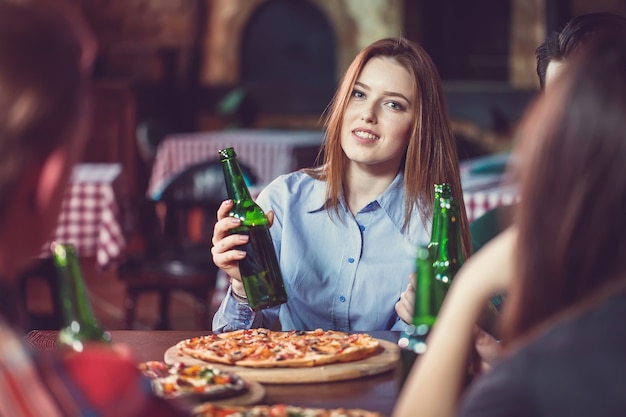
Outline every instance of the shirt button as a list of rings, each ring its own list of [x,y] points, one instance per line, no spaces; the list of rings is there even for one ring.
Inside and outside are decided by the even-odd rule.
[[[355,259],[351,257],[349,259],[348,257],[348,262],[350,263],[354,263],[355,261]]]
[[[365,229],[365,226],[363,225],[359,225],[359,229],[362,231],[366,230]]]
[[[345,296],[340,296],[339,299],[339,301],[343,303],[343,302],[347,301],[346,300]]]
[[[248,325],[250,323],[249,320],[245,320],[244,319],[243,324]]]

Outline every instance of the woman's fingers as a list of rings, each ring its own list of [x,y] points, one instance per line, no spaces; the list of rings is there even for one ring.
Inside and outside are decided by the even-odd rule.
[[[214,227],[211,252],[214,264],[233,278],[240,279],[240,275],[238,262],[246,256],[246,252],[237,247],[247,243],[249,239],[248,235],[238,234],[231,234],[231,231],[241,225],[241,221],[234,217],[230,217],[228,214],[233,205],[233,200],[224,200],[218,209],[217,214],[217,220]],[[269,226],[273,225],[274,215],[274,211],[268,211],[266,214]]]
[[[246,244],[250,238],[246,235],[234,234],[232,235],[227,235],[223,238],[215,242],[212,249],[212,254],[221,254],[233,250],[236,246],[240,246]]]
[[[229,235],[215,243],[211,249],[211,254],[212,252],[214,262],[218,267],[222,268],[224,265],[236,262],[245,257],[245,252],[236,247],[241,246],[248,242],[249,237],[246,235],[241,235],[235,234],[233,235]]]
[[[474,372],[477,374],[486,372],[491,369],[492,365],[501,357],[502,351],[502,347],[499,342],[491,335],[477,327],[475,330],[474,342],[474,346],[477,357],[473,367],[475,367]]]
[[[230,210],[233,206],[233,201],[229,199],[223,201],[218,209],[217,214],[217,219],[218,221],[223,219],[223,218],[227,217]]]
[[[219,220],[215,223],[213,236],[212,238],[212,242],[214,246],[218,246],[221,241],[228,238],[230,236],[232,236],[230,231],[235,228],[239,227],[242,221],[236,218],[227,216]]]
[[[213,246],[211,252],[214,264],[232,277],[239,277],[239,273],[238,262],[246,256],[246,252],[237,247],[246,244],[249,239],[247,235],[231,234],[231,230],[240,226],[241,222],[239,219],[228,216],[228,212],[232,207],[232,200],[226,200],[220,206],[217,212],[217,222],[215,223],[212,241]]]
[[[409,283],[405,291],[401,295],[400,300],[396,303],[395,308],[398,315],[404,322],[408,323],[412,323],[414,311],[415,295],[415,288],[414,284],[415,280],[415,275],[416,274],[412,273],[409,278]]]

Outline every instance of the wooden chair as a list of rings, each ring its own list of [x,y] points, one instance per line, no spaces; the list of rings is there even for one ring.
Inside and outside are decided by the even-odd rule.
[[[512,224],[515,205],[500,205],[489,210],[469,224],[472,243],[472,248],[474,253],[479,250],[489,241]]]
[[[477,252],[486,244],[500,233],[513,224],[514,218],[515,205],[501,205],[489,210],[472,222],[469,227],[472,240],[473,253]],[[482,312],[478,322],[479,327],[485,331],[498,339],[500,338],[500,325],[501,313],[506,296],[505,292],[499,292],[492,295]]]
[[[126,328],[133,328],[139,296],[147,292],[157,292],[159,296],[159,305],[154,328],[159,329],[170,329],[169,312],[171,293],[175,291],[185,291],[195,299],[195,312],[197,327],[210,330],[209,312],[211,300],[216,286],[218,268],[214,265],[210,251],[212,234],[218,207],[227,197],[221,162],[213,159],[190,166],[172,178],[164,187],[156,200],[143,199],[136,204],[136,224],[140,227],[143,243],[141,252],[127,257],[118,268],[118,277],[125,283],[124,324]],[[255,178],[247,167],[252,182]]]
[[[26,331],[34,329],[43,330],[57,330],[63,325],[63,315],[61,303],[59,296],[59,288],[57,272],[53,261],[51,257],[44,257],[36,259],[19,274],[18,279],[20,303],[23,307],[24,318],[25,322],[24,325]],[[49,302],[50,309],[46,310],[42,309],[29,309],[29,284],[35,281],[44,282]]]

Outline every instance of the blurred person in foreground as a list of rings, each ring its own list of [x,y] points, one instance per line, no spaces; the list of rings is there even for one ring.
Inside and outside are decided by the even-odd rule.
[[[626,209],[626,36],[622,29],[599,34],[572,57],[563,72],[530,109],[523,121],[515,166],[510,168],[519,178],[520,198],[515,225],[493,240],[467,262],[455,278],[428,342],[428,348],[411,371],[394,411],[394,416],[538,416],[565,417],[592,416],[615,417],[624,415],[626,400],[623,391],[626,384],[626,335],[623,322],[626,312],[626,224],[622,215]],[[465,364],[473,341],[474,324],[490,294],[504,290],[509,291],[502,324],[506,354],[491,370],[475,380],[465,393],[461,394]]]
[[[16,305],[17,275],[22,268],[40,253],[42,246],[50,237],[57,220],[66,185],[74,163],[78,159],[89,131],[90,117],[90,73],[96,50],[95,41],[79,13],[61,0],[0,0],[0,373],[0,415],[8,417],[35,416],[115,416],[174,415],[170,406],[154,398],[146,380],[142,378],[129,353],[121,347],[90,346],[81,353],[34,353],[24,341],[19,320],[21,306]]]
[[[278,177],[260,193],[257,202],[273,221],[271,233],[284,279],[289,301],[285,304],[257,312],[248,307],[238,263],[247,254],[236,247],[246,241],[247,235],[229,234],[230,229],[239,227],[238,220],[226,216],[234,203],[226,200],[220,207],[213,237],[213,261],[231,277],[231,285],[213,320],[213,330],[217,332],[256,327],[290,330],[312,330],[318,328],[341,331],[403,330],[408,324],[397,315],[395,307],[414,270],[417,245],[428,244],[433,210],[434,183],[450,182],[453,195],[459,202],[464,249],[467,255],[470,246],[469,231],[463,201],[455,139],[450,128],[441,81],[433,62],[422,47],[403,38],[389,38],[375,41],[360,52],[348,68],[329,108],[325,125],[326,135],[323,146],[324,162],[321,167],[303,170]]]
[[[596,12],[577,16],[565,24],[561,31],[553,32],[547,36],[545,40],[536,50],[536,68],[539,81],[542,90],[553,84],[568,62],[570,57],[574,56],[575,52],[599,35],[606,32],[623,30],[626,26],[626,17],[607,12]],[[472,360],[473,364],[470,369],[470,376],[479,374],[488,370],[492,362],[498,358],[501,352],[501,344],[491,335],[479,328],[476,328],[475,337],[475,346],[477,351]],[[397,307],[400,317],[407,322],[412,314],[415,296],[413,281],[408,289],[402,295]],[[508,214],[500,219],[504,228],[514,220]]]

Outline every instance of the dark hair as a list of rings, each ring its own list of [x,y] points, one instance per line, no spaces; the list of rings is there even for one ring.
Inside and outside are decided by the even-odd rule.
[[[323,145],[324,159],[324,170],[322,175],[327,182],[328,210],[337,209],[341,193],[345,166],[345,155],[341,147],[340,139],[343,116],[357,79],[366,63],[371,59],[378,56],[391,57],[403,66],[411,75],[414,85],[414,96],[417,100],[410,140],[403,163],[406,196],[405,205],[405,229],[407,228],[414,208],[419,206],[422,222],[433,215],[434,183],[446,182],[451,184],[453,196],[459,201],[464,250],[467,257],[471,247],[468,224],[461,187],[456,143],[450,125],[441,81],[435,65],[425,50],[415,43],[403,38],[389,38],[376,41],[360,51],[347,70],[329,107],[326,122],[326,138]]]
[[[517,215],[518,239],[516,273],[508,302],[504,328],[508,340],[523,336],[556,314],[575,306],[606,286],[626,282],[626,221],[623,215],[626,211],[626,88],[626,36],[621,32],[612,32],[595,37],[592,43],[571,58],[571,63],[552,89],[541,97],[524,120],[519,158],[520,203]]]
[[[78,110],[84,105],[87,92],[90,66],[95,52],[95,42],[77,12],[61,1],[43,0],[0,0],[0,213],[16,182],[31,161],[44,157],[67,140],[76,121]]]
[[[552,61],[560,61],[564,59],[560,46],[559,39],[559,32],[553,32],[548,35],[543,43],[537,48],[535,52],[537,64],[536,65],[536,70],[539,80],[541,89],[545,88],[545,81],[548,64]]]
[[[579,47],[589,41],[596,33],[626,26],[626,18],[619,15],[607,12],[599,12],[580,15],[574,18],[567,23],[560,32],[553,32],[548,35],[543,43],[537,48],[535,52],[537,63],[536,70],[538,75],[541,88],[545,88],[545,80],[547,68],[549,63],[554,60],[558,61],[566,59],[572,55]]]

